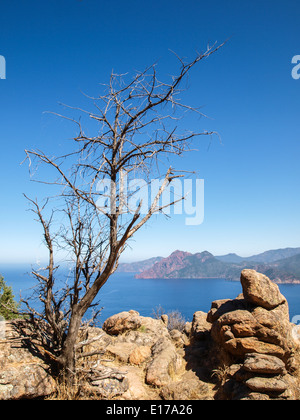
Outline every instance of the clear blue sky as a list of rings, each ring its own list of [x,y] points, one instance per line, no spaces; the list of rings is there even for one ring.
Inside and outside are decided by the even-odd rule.
[[[169,49],[184,57],[192,58],[196,50],[203,50],[208,42],[229,40],[223,49],[191,72],[186,100],[191,104],[204,106],[203,111],[212,118],[201,121],[202,129],[219,131],[222,142],[215,138],[208,150],[208,140],[203,140],[198,153],[193,153],[181,162],[183,167],[198,170],[200,177],[205,179],[205,221],[201,226],[186,227],[182,217],[176,215],[170,220],[154,218],[147,227],[137,234],[125,259],[135,260],[157,255],[167,255],[176,249],[194,252],[206,249],[216,254],[235,252],[245,256],[272,248],[300,246],[300,126],[299,121],[300,99],[300,81],[291,78],[292,57],[300,54],[300,0],[196,0],[109,1],[105,0],[2,0],[0,15],[0,55],[5,56],[7,64],[7,80],[0,80],[1,176],[0,263],[32,261],[43,257],[41,231],[34,220],[22,193],[34,196],[42,187],[30,182],[27,165],[20,166],[26,148],[38,148],[56,153],[74,133],[71,126],[43,113],[48,110],[61,112],[59,101],[79,107],[83,100],[81,90],[92,95],[98,92],[99,83],[106,82],[112,69],[119,73],[143,69],[157,60],[159,73],[162,77],[175,72],[176,62]]]

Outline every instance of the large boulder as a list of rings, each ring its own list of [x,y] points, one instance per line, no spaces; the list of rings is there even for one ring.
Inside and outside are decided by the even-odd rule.
[[[116,342],[112,344],[111,344],[106,347],[105,352],[106,357],[112,357],[116,360],[125,363],[127,363],[131,354],[135,349],[136,347],[137,346],[131,343],[124,343]]]
[[[164,320],[141,316],[135,311],[130,311],[117,314],[107,319],[104,323],[102,329],[113,339],[105,348],[104,356],[118,363],[122,362],[131,365],[129,369],[130,374],[125,373],[125,377],[131,384],[121,397],[126,399],[134,395],[140,398],[150,395],[148,390],[152,387],[162,387],[171,383],[176,375],[183,370],[184,362],[182,355],[177,351],[177,347],[182,348],[187,337],[179,331],[175,330],[170,334],[167,328],[167,323],[165,318]],[[141,385],[137,371],[139,367],[144,374],[143,385]]]
[[[181,369],[183,366],[183,361],[176,351],[176,348],[170,339],[161,336],[152,348],[152,357],[151,361],[148,366],[146,376],[146,383],[149,385],[156,386],[160,387],[169,384],[175,376]]]
[[[122,312],[118,314],[113,315],[105,321],[102,328],[107,334],[112,335],[117,335],[122,334],[130,330],[137,330],[141,325],[141,320],[138,312],[132,310],[128,312]]]
[[[27,358],[24,363],[13,365],[12,363],[8,363],[5,369],[1,370],[0,375],[0,400],[10,400],[31,399],[35,399],[45,397],[51,394],[55,391],[55,382],[49,374],[45,365],[40,365],[38,361],[33,359],[29,362]]]
[[[26,345],[27,341],[23,341],[18,331],[18,321],[6,322],[5,331],[6,329],[5,339],[0,341],[0,400],[9,400],[32,399],[44,398],[55,392],[56,388],[56,384],[49,372],[49,367],[38,354],[34,355],[30,350],[30,348]]]
[[[287,301],[285,298],[280,292],[278,286],[274,283],[266,276],[253,270],[246,270],[248,269],[242,271],[241,276],[241,282],[243,289],[243,294],[246,300],[249,302],[262,307],[269,310],[273,309]]]

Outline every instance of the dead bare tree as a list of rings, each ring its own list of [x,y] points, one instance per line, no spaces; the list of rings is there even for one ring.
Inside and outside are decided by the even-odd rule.
[[[179,57],[180,71],[167,83],[158,81],[155,64],[126,82],[127,75],[111,74],[109,85],[104,85],[105,92],[99,97],[88,97],[94,104],[94,112],[83,109],[68,107],[97,124],[97,134],[91,137],[84,132],[81,120],[59,115],[77,124],[78,134],[74,139],[76,147],[68,154],[57,157],[51,157],[41,151],[25,150],[31,169],[34,162],[48,166],[58,174],[53,181],[38,181],[60,187],[54,210],[47,210],[54,199],[48,199],[43,205],[31,199],[32,208],[42,226],[49,255],[48,267],[31,272],[39,283],[39,297],[45,309],[41,315],[50,326],[52,333],[52,352],[60,368],[70,375],[75,371],[75,358],[76,342],[83,317],[93,304],[100,290],[117,268],[119,258],[133,235],[155,214],[162,212],[185,197],[177,197],[167,203],[161,203],[162,194],[173,180],[185,174],[165,164],[170,156],[183,154],[197,137],[215,134],[207,131],[181,131],[178,122],[187,111],[203,115],[199,110],[183,103],[179,97],[182,82],[195,65],[217,51],[222,45],[215,44],[186,64]],[[55,264],[55,255],[63,249],[73,262],[72,283],[58,288],[59,275],[59,266]],[[162,180],[146,211],[141,211],[145,203],[141,198],[137,199],[137,192],[150,185],[150,177],[160,175]],[[144,183],[138,183],[134,189],[135,179],[142,179]],[[127,186],[130,181],[133,187],[129,192]]]

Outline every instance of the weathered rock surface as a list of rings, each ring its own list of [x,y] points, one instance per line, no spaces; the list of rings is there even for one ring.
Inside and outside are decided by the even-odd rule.
[[[280,394],[286,391],[288,385],[287,384],[284,380],[279,377],[273,377],[269,378],[265,377],[254,377],[249,379],[245,382],[248,387],[253,391],[259,393],[267,394],[270,393],[276,393]]]
[[[103,399],[111,399],[116,398],[122,396],[126,392],[127,392],[129,388],[129,384],[127,379],[124,374],[124,378],[118,379],[114,378],[110,378],[102,379],[93,382],[90,387],[90,393],[93,395],[97,395],[98,398]]]
[[[115,343],[110,345],[106,347],[106,355],[115,359],[121,362],[128,363],[128,361],[132,352],[136,349],[136,345],[135,345],[131,343],[121,343],[117,342]]]
[[[243,294],[246,300],[249,302],[262,307],[266,309],[273,309],[282,304],[286,302],[285,298],[280,292],[278,286],[274,283],[270,281],[268,277],[260,273],[258,273],[254,270],[243,270],[241,276],[241,282],[243,289]]]
[[[191,334],[195,340],[203,340],[207,339],[210,333],[211,329],[211,325],[207,320],[207,314],[201,311],[199,311],[194,314],[191,329]]]
[[[177,354],[176,349],[173,343],[168,339],[164,338],[160,338],[155,344],[152,348],[152,360],[149,365],[147,369],[146,378],[146,384],[154,386],[163,386],[171,382],[174,377],[180,370],[183,366],[183,361],[181,357]]]
[[[56,388],[56,383],[49,373],[49,368],[45,362],[38,356],[32,354],[24,344],[15,328],[15,322],[6,322],[6,330],[5,339],[0,342],[0,400],[13,400],[39,398],[45,397],[53,393]]]
[[[259,354],[248,354],[244,361],[244,365],[243,366],[245,370],[252,373],[252,372],[260,374],[285,374],[286,372],[285,365],[283,361],[278,358],[274,356]]]
[[[165,386],[161,389],[160,396],[165,400],[199,400],[197,399],[205,400],[209,400],[213,399],[214,391],[213,392],[214,385],[208,382],[203,381],[191,370],[186,372],[179,381],[173,382]]]
[[[158,391],[154,392],[153,389],[160,388],[171,383],[184,373],[185,362],[183,356],[180,351],[188,340],[186,335],[176,330],[169,332],[167,328],[167,319],[156,319],[140,316],[135,310],[114,315],[106,320],[103,325],[103,329],[112,340],[103,346],[104,357],[114,362],[127,364],[129,370],[124,373],[126,379],[123,384],[129,383],[129,387],[122,394],[122,398],[126,399],[130,398],[141,399],[159,398]],[[116,387],[120,392],[120,383],[116,383]]]
[[[134,311],[130,311],[128,312],[123,312],[115,315],[109,318],[104,322],[103,326],[103,330],[110,335],[116,335],[121,334],[129,330],[135,330],[141,327],[141,323],[140,318],[138,312]]]
[[[158,393],[156,391],[145,385],[145,379],[143,370],[139,369],[138,367],[128,366],[120,367],[120,371],[123,371],[127,381],[128,387],[127,391],[122,394],[122,399],[127,400],[154,400],[159,399]]]
[[[149,360],[152,354],[150,346],[142,346],[138,347],[132,351],[131,352],[129,358],[129,363],[132,365],[140,365],[146,361]]]
[[[187,398],[196,399],[213,399],[214,391],[214,385],[207,380],[209,373],[204,380],[203,370],[200,366],[203,360],[204,351],[208,351],[207,344],[211,325],[205,319],[207,314],[198,312],[194,317],[193,328],[191,323],[187,326],[185,334],[177,330],[167,331],[167,319],[155,319],[141,316],[133,311],[126,313],[117,314],[104,322],[103,329],[106,333],[101,342],[107,342],[103,347],[104,357],[118,364],[118,370],[124,372],[124,379],[122,383],[115,381],[116,392],[120,392],[127,383],[128,387],[119,398],[124,399],[183,399]],[[106,396],[111,390],[108,385],[112,385],[112,382],[108,382]],[[131,323],[131,314],[135,320]],[[194,345],[190,345],[189,336]],[[109,362],[106,366],[113,366]]]

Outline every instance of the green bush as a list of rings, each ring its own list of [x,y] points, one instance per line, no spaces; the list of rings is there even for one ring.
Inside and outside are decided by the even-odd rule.
[[[19,308],[19,304],[15,302],[13,293],[12,288],[7,286],[5,282],[3,277],[0,276],[0,316],[7,320],[15,319],[19,317],[19,313],[18,312]]]

